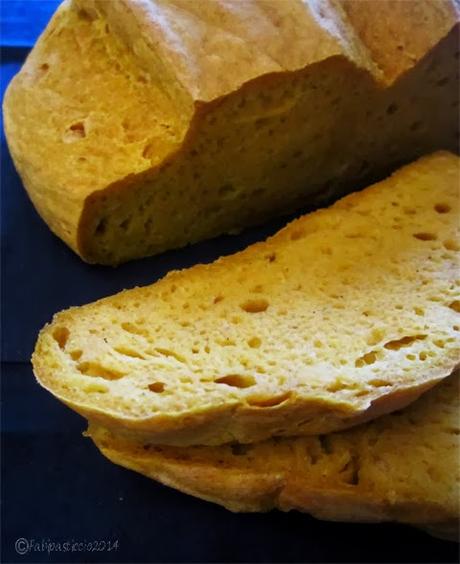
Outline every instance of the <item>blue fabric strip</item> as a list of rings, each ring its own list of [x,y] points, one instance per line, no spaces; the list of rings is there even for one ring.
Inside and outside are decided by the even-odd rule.
[[[60,3],[60,0],[0,0],[0,45],[3,47],[29,47],[33,46],[41,32],[43,31],[52,15]]]

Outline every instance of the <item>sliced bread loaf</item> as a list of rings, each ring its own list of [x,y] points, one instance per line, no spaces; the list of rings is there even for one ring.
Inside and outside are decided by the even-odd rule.
[[[104,455],[114,462],[190,494],[219,504],[233,511],[264,511],[275,508],[308,512],[319,519],[362,522],[396,521],[419,526],[438,536],[459,541],[460,495],[460,470],[459,379],[458,373],[437,386],[404,410],[383,417],[354,429],[334,434],[299,438],[272,439],[250,445],[235,444],[216,447],[165,447],[127,441],[96,425],[89,426],[88,433]]]
[[[460,158],[448,153],[437,153],[403,168],[390,178],[362,192],[346,197],[330,208],[300,218],[263,243],[217,262],[171,273],[153,286],[130,290],[91,304],[59,313],[41,333],[32,359],[38,381],[57,397],[89,419],[152,443],[181,445],[255,441],[270,437],[323,433],[344,428],[405,405],[451,372],[460,360],[458,231]]]
[[[4,104],[5,126],[11,153],[33,202],[52,230],[87,261],[111,264],[173,248],[250,224],[348,190],[350,181],[370,182],[420,155],[441,148],[455,150],[458,142],[458,5],[452,0],[415,0],[411,2],[316,2],[248,0],[241,2],[116,0],[78,0],[64,2],[8,89]]]

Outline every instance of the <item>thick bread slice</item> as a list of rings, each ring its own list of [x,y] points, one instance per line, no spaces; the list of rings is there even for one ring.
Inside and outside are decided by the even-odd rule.
[[[52,230],[87,261],[114,264],[216,235],[344,192],[359,178],[362,186],[422,154],[441,148],[456,150],[458,141],[458,5],[451,0],[432,0],[359,2],[359,10],[350,2],[245,0],[241,2],[170,0],[79,0],[64,2],[5,95],[5,126],[11,152],[31,199]]]
[[[457,374],[435,387],[406,409],[350,430],[325,436],[276,439],[250,445],[235,444],[216,447],[170,447],[147,445],[123,439],[96,425],[89,426],[88,433],[104,455],[114,462],[190,494],[219,504],[233,511],[265,511],[273,508],[304,511],[324,520],[365,522],[394,521],[421,526],[437,536],[459,540],[458,522],[460,515],[459,379]]]
[[[460,158],[448,153],[437,153],[404,168],[385,181],[342,200],[330,208],[297,219],[269,240],[211,264],[174,272],[152,286],[130,290],[92,304],[59,313],[40,334],[33,357],[34,370],[40,383],[65,403],[89,419],[157,444],[219,444],[232,441],[251,442],[270,437],[322,433],[344,428],[401,407],[453,371],[460,358],[458,233]]]

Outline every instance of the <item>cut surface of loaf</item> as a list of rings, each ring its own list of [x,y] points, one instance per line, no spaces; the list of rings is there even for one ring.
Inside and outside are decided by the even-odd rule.
[[[451,0],[415,0],[409,3],[383,0],[376,3],[247,0],[243,2],[203,1],[75,0],[62,5],[8,89],[4,105],[5,127],[13,159],[35,206],[52,230],[87,261],[110,264],[160,252],[242,227],[342,193],[358,179],[362,186],[420,155],[440,148],[456,150],[458,127],[458,6]]]
[[[369,522],[394,521],[416,525],[445,538],[459,541],[460,493],[460,472],[459,377],[456,373],[407,408],[352,429],[333,434],[298,438],[273,439],[249,445],[234,444],[215,447],[170,447],[150,445],[126,440],[97,425],[89,426],[88,433],[102,453],[114,462],[190,494],[219,504],[233,511],[266,511],[276,507],[285,511],[293,509],[307,512],[320,519],[339,521]]]
[[[126,434],[159,444],[220,444],[233,441],[251,442],[270,437],[323,433],[344,428],[399,408],[452,372],[460,357],[460,289],[458,253],[459,184],[459,156],[439,152],[408,165],[383,182],[345,198],[331,207],[295,220],[272,238],[210,264],[172,273],[151,286],[130,290],[85,306],[62,311],[41,331],[33,357],[34,370],[40,384],[81,414]]]

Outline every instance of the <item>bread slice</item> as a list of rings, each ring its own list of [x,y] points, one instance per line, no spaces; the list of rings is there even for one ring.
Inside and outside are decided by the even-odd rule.
[[[64,2],[6,92],[4,108],[6,134],[14,161],[35,206],[52,230],[88,262],[111,264],[159,252],[259,222],[265,218],[335,196],[359,185],[364,186],[420,155],[442,148],[456,150],[458,143],[458,8],[453,0],[414,0],[410,2],[315,2],[248,0],[241,2],[218,2],[119,0],[77,0]]]
[[[431,390],[409,407],[353,429],[334,434],[299,438],[272,439],[250,445],[233,444],[215,447],[168,447],[145,444],[125,440],[96,425],[90,425],[88,433],[102,453],[114,462],[190,494],[219,504],[233,511],[266,511],[275,507],[285,511],[293,509],[307,512],[320,519],[339,521],[369,522],[394,521],[416,525],[444,538],[460,539],[458,524],[460,513],[459,377],[457,373]]]
[[[153,443],[183,445],[258,441],[269,437],[323,433],[344,428],[404,406],[453,371],[460,358],[458,231],[460,158],[448,153],[437,153],[404,168],[385,181],[342,200],[330,208],[300,218],[263,243],[209,265],[199,265],[188,270],[173,272],[152,286],[130,290],[91,304],[59,313],[41,333],[32,359],[38,381],[57,397],[89,419]]]

